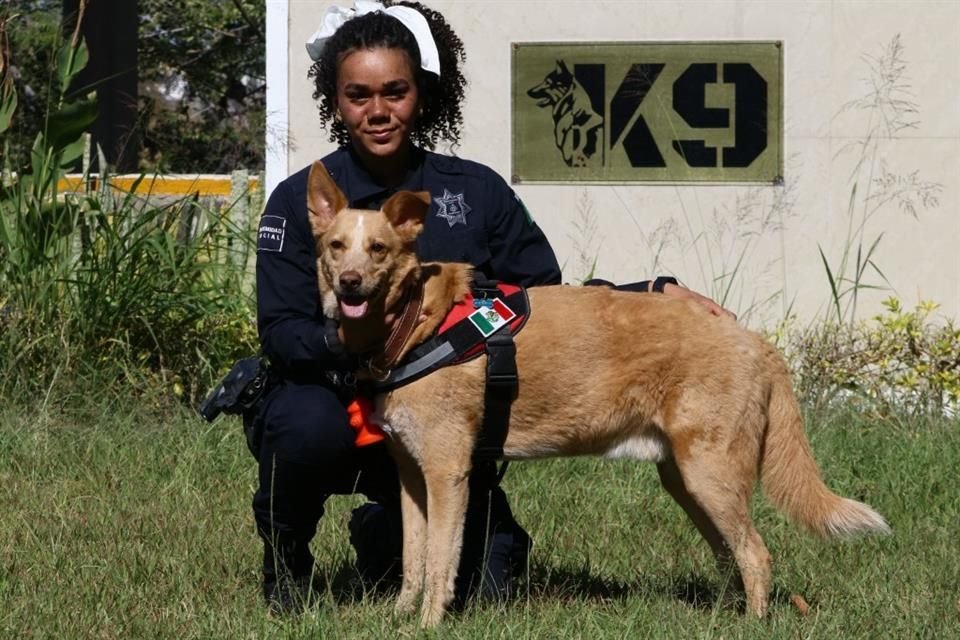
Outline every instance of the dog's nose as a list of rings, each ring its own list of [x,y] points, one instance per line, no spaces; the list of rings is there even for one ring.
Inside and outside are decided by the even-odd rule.
[[[362,283],[362,277],[358,271],[347,271],[340,274],[339,281],[342,289],[349,292],[356,291]]]

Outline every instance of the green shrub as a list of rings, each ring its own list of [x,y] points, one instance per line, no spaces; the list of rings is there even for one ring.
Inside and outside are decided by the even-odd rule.
[[[0,237],[2,299],[0,350],[1,391],[47,389],[57,381],[95,378],[97,385],[157,386],[194,401],[233,359],[256,351],[251,280],[245,270],[252,235],[246,226],[232,223],[227,209],[210,211],[189,200],[158,207],[129,194],[111,206],[111,198],[101,193],[49,197],[32,207],[15,197],[0,197],[3,221]],[[182,237],[183,217],[196,217],[200,233]]]
[[[88,59],[82,39],[62,45],[55,85],[51,90],[53,109],[32,148],[30,173],[6,179],[0,187],[0,393],[89,393],[127,393],[127,389],[158,390],[195,401],[236,356],[251,354],[256,348],[251,280],[247,272],[253,236],[248,215],[232,221],[230,208],[212,209],[190,198],[158,205],[155,198],[113,193],[108,185],[96,190],[88,185],[81,193],[63,193],[58,190],[65,169],[84,152],[86,130],[96,117],[96,104],[90,97],[67,101],[64,91]],[[0,77],[2,125],[14,117],[16,99],[4,77]],[[5,53],[0,69],[9,69]],[[100,185],[107,185],[107,176],[100,175]]]
[[[229,226],[229,220],[223,212],[205,211],[206,231],[188,241],[178,241],[171,226],[177,223],[176,207],[159,208],[128,206],[109,212],[98,208],[102,200],[91,194],[78,204],[66,199],[55,216],[69,230],[51,251],[18,261],[9,260],[0,278],[4,290],[0,366],[5,378],[0,387],[25,386],[26,390],[47,387],[59,376],[82,377],[100,372],[99,383],[110,383],[110,378],[139,385],[154,379],[176,393],[195,399],[232,358],[252,353],[256,347],[251,286],[242,266],[221,261],[229,239],[242,243],[250,235]],[[30,232],[38,210],[28,210],[9,227],[12,243],[21,242]]]
[[[823,322],[801,330],[794,328],[792,322],[783,323],[772,339],[786,354],[793,370],[796,386],[804,399],[818,407],[847,402],[862,410],[887,415],[905,412],[909,414],[956,414],[960,406],[960,331],[951,320],[936,323],[932,316],[938,305],[924,301],[911,310],[905,310],[898,299],[891,297],[884,301],[885,312],[860,322]]]

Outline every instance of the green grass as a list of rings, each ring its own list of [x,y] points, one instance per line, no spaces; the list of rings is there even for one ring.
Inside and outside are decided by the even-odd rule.
[[[820,414],[809,420],[812,443],[831,486],[843,494],[868,501],[888,517],[896,533],[893,537],[822,543],[789,526],[760,499],[755,501],[755,518],[776,562],[770,617],[761,623],[714,603],[724,585],[703,542],[661,488],[651,465],[583,459],[514,464],[504,480],[518,517],[537,541],[520,597],[506,606],[476,605],[450,617],[436,632],[418,632],[413,618],[393,619],[391,596],[352,593],[340,587],[350,573],[352,552],[346,541],[346,522],[359,497],[332,498],[313,547],[328,588],[319,605],[298,619],[268,617],[259,599],[259,548],[249,508],[256,472],[235,419],[207,425],[181,409],[126,409],[115,404],[100,408],[93,400],[87,409],[46,416],[25,402],[6,402],[0,417],[0,638],[313,638],[952,638],[960,624],[957,462],[960,458],[960,422],[945,420],[918,423],[868,422],[856,415]],[[789,603],[790,594],[800,594],[812,605],[804,618]]]

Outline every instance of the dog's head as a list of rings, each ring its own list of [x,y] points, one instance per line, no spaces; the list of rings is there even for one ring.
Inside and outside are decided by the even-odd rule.
[[[308,181],[307,203],[312,233],[315,241],[319,283],[324,312],[327,317],[358,320],[371,314],[387,312],[402,297],[405,287],[420,277],[420,266],[416,254],[416,239],[420,232],[431,201],[428,192],[399,192],[389,198],[380,211],[349,209],[347,200],[320,161],[311,166]]]
[[[574,77],[562,60],[557,60],[555,69],[546,75],[543,81],[528,90],[528,96],[537,100],[537,107],[546,107],[556,103],[573,88]]]

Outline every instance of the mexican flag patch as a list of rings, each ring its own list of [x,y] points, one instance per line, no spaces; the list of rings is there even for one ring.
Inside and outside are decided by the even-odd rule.
[[[499,297],[491,300],[475,300],[475,303],[479,302],[482,306],[472,313],[468,318],[472,324],[476,327],[485,338],[489,336],[516,317],[516,315]]]

